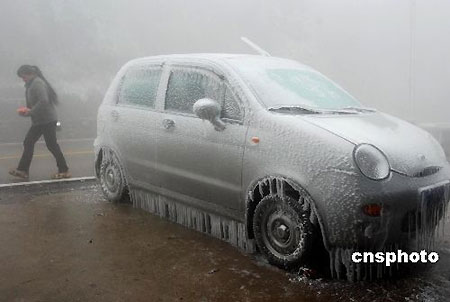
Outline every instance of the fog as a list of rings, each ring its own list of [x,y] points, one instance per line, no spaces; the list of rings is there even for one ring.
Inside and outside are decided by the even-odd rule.
[[[81,1],[73,0],[0,0],[0,141],[20,141],[29,124],[15,115],[15,109],[24,99],[23,83],[16,75],[17,68],[22,64],[38,65],[61,97],[60,118],[66,126],[63,137],[92,137],[96,109],[110,81],[121,65],[133,58],[160,54],[204,52],[253,53],[239,38],[245,35],[275,56],[291,58],[314,67],[337,82],[366,105],[417,123],[446,123],[449,106],[450,52],[450,2],[445,0],[327,0],[241,1],[233,0],[223,1],[201,0],[184,1],[104,0]]]

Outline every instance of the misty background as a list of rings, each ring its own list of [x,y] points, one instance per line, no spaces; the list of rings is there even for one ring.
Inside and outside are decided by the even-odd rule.
[[[16,108],[24,103],[24,83],[16,75],[17,68],[23,64],[38,65],[60,96],[59,117],[64,127],[59,138],[80,138],[95,137],[95,122],[97,109],[110,82],[120,67],[129,60],[138,57],[162,54],[202,52],[253,53],[239,38],[245,35],[275,56],[291,58],[311,66],[337,82],[364,104],[413,122],[445,125],[448,121],[450,93],[450,0],[284,0],[280,1],[232,0],[225,1],[205,0],[113,0],[93,0],[89,1],[69,0],[0,0],[0,142],[21,142],[31,122],[16,115]]]

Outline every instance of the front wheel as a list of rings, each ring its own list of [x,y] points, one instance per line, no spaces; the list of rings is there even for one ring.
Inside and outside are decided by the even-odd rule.
[[[266,196],[261,201],[256,208],[253,221],[253,227],[255,239],[260,252],[265,256],[270,263],[282,268],[290,268],[302,263],[312,247],[314,239],[313,226],[309,219],[310,209],[305,210],[299,202],[287,196],[283,198],[276,196]]]
[[[115,202],[124,201],[127,195],[126,192],[126,183],[124,175],[123,170],[116,155],[111,151],[107,150],[103,156],[99,171],[99,178],[101,189],[106,199],[110,201]]]

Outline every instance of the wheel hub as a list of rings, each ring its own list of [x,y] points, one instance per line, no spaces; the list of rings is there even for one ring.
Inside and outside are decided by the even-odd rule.
[[[117,169],[118,168],[113,165],[109,165],[106,170],[104,176],[105,174],[105,181],[106,185],[110,191],[115,192],[118,187],[119,183],[118,178],[118,174],[119,176]]]
[[[276,249],[285,249],[292,245],[294,240],[293,241],[292,231],[295,226],[294,222],[288,217],[290,216],[279,213],[273,213],[268,217],[267,226],[267,235],[270,242],[272,246]]]
[[[113,186],[115,181],[114,180],[114,174],[112,170],[110,170],[109,172],[108,170],[107,176],[107,180],[109,185]]]
[[[276,229],[276,234],[274,235],[280,239],[284,239],[289,236],[289,234],[290,230],[289,230],[288,226],[284,225],[285,224],[280,224]]]
[[[303,209],[299,207],[295,200],[287,196],[284,200],[280,197],[265,197],[257,207],[255,213],[253,224],[256,242],[261,252],[266,256],[270,263],[286,268],[291,267],[300,263],[311,248],[312,239],[314,235],[312,231],[308,215]]]

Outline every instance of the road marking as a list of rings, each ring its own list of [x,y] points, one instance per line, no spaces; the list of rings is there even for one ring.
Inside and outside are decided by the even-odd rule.
[[[5,184],[0,184],[0,189],[6,188],[10,188],[24,186],[40,185],[47,184],[57,183],[78,182],[95,181],[97,177],[91,176],[87,177],[81,177],[65,179],[51,180],[32,181],[26,182],[13,183]]]
[[[94,151],[90,150],[84,150],[86,151],[81,151],[63,152],[64,155],[77,155],[94,154]],[[21,155],[10,155],[12,156],[8,156],[0,157],[0,160],[21,159]],[[42,154],[37,154],[33,156],[38,158],[49,157],[53,155],[50,153],[46,153]]]

